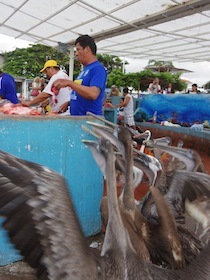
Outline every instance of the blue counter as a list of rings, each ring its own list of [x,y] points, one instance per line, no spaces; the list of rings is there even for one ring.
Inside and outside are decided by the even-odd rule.
[[[0,115],[0,149],[7,152],[24,159],[45,165],[60,173],[66,178],[81,225],[86,236],[90,236],[100,232],[101,228],[100,207],[100,201],[103,194],[103,177],[101,172],[87,147],[80,141],[83,139],[91,139],[93,138],[81,129],[81,125],[85,125],[87,120],[93,121],[92,117],[49,117],[45,116],[41,117],[34,117],[36,116],[26,117]],[[0,220],[0,265],[4,265],[20,259],[19,255],[9,243],[7,237],[7,232],[1,226]]]
[[[117,123],[117,109],[105,108],[104,109],[104,115],[105,119],[111,122],[116,123]]]

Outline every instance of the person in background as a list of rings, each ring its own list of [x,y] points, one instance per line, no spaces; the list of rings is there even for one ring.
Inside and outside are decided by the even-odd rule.
[[[43,91],[47,84],[46,85],[45,78],[42,77],[40,80],[41,86],[41,91]]]
[[[31,96],[35,97],[36,96],[40,93],[41,87],[41,83],[40,79],[41,81],[40,77],[35,77],[32,83],[32,89]]]
[[[57,91],[62,88],[69,87],[72,89],[70,101],[66,106],[70,103],[70,115],[86,115],[88,111],[98,115],[103,115],[103,105],[105,101],[105,92],[107,77],[107,71],[103,65],[98,61],[96,55],[97,51],[97,47],[95,43],[93,38],[87,35],[82,35],[76,39],[75,43],[76,49],[76,56],[78,60],[84,67],[82,71],[74,81],[70,80],[60,79],[56,80],[53,84],[53,88]]]
[[[155,78],[152,83],[149,84],[149,93],[152,94],[156,94],[161,93],[161,86],[159,84],[159,79],[157,78]]]
[[[39,93],[33,100],[22,102],[23,107],[24,106],[28,106],[28,107],[33,105],[42,103],[42,104],[46,103],[42,101],[46,101],[48,104],[48,100],[49,98],[49,102],[51,110],[51,111],[59,113],[61,112],[61,107],[64,103],[69,102],[70,94],[70,89],[67,87],[58,91],[53,91],[53,87],[52,86],[54,81],[60,78],[62,79],[69,80],[68,76],[64,71],[60,70],[59,66],[55,60],[49,60],[45,62],[44,67],[40,72],[45,73],[50,80],[42,92]],[[62,109],[63,110],[63,106]]]
[[[19,103],[18,96],[17,98],[16,84],[14,78],[10,74],[6,73],[4,73],[0,68],[0,99],[5,99],[10,101],[11,103],[15,104]]]
[[[124,97],[120,98],[119,108],[117,114],[117,123],[118,125],[122,125],[122,120],[124,120],[124,116],[125,116],[123,104],[124,102],[124,98],[122,98]]]
[[[170,94],[174,93],[174,91],[171,84],[169,83],[165,90],[165,94]]]
[[[44,100],[45,101],[40,102],[40,106],[44,109],[43,110],[46,114],[50,113],[51,110],[50,105],[50,97]],[[41,92],[43,91],[47,84],[45,81],[45,78],[43,77],[42,76],[40,80],[41,84]]]
[[[125,125],[134,129],[135,131],[136,129],[134,118],[134,110],[133,99],[129,91],[128,87],[125,87],[123,90],[123,94],[125,97],[123,102],[115,105],[115,106],[112,107],[119,107],[119,108],[123,107],[124,109],[124,121]]]
[[[192,90],[188,93],[194,93],[195,94],[200,93],[200,89],[199,91],[198,88],[197,84],[192,84]]]
[[[109,97],[115,96],[119,96],[119,91],[115,85],[112,85],[111,88],[110,92]]]

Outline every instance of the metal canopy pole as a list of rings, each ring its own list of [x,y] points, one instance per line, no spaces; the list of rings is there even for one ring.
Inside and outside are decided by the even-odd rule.
[[[69,76],[71,80],[73,80],[73,76],[74,64],[74,46],[71,46],[70,49],[70,53],[69,68]]]

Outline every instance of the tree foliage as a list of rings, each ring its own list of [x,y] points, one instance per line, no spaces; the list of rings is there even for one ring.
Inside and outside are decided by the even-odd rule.
[[[204,85],[205,90],[206,89],[210,89],[210,81],[208,82]]]
[[[40,75],[40,71],[43,67],[46,60],[53,59],[57,61],[59,65],[69,73],[69,54],[68,50],[60,51],[57,49],[39,44],[31,45],[27,48],[20,49],[18,48],[11,52],[4,53],[4,61],[3,70],[15,76],[19,76],[29,78],[33,78]],[[186,84],[180,80],[181,73],[173,74],[165,72],[154,73],[149,70],[133,73],[123,73],[123,62],[119,57],[105,54],[97,54],[98,60],[107,68],[108,74],[107,88],[114,84],[118,87],[122,87],[129,86],[142,91],[146,90],[148,87],[150,82],[157,76],[160,80],[161,88],[165,88],[168,83],[171,83],[174,89],[180,91],[186,89]],[[74,66],[74,78],[77,76],[81,69],[79,62],[75,59]],[[171,62],[157,61],[149,60],[150,65],[171,65]],[[124,64],[129,64],[126,60]]]
[[[151,83],[155,77],[158,77],[160,81],[161,88],[166,88],[166,86],[170,83],[171,83],[174,90],[177,91],[182,91],[186,89],[187,85],[187,84],[180,79],[181,73],[172,74],[167,72],[155,73],[154,73],[149,70],[144,70],[140,72],[133,73],[129,73],[123,74],[119,69],[113,71],[109,74],[108,79],[107,87],[111,87],[112,84],[114,84],[118,87],[122,87],[129,86],[135,88],[133,89],[144,91],[148,89],[149,85],[149,83]]]
[[[120,70],[122,73],[123,69],[123,62],[119,57],[111,55],[103,54],[97,54],[97,57],[100,62],[104,65],[108,72],[109,73],[110,73],[114,70]],[[125,64],[128,64],[127,60],[126,62],[125,60]]]
[[[60,66],[67,70],[69,66],[68,67],[69,61],[69,55],[59,52],[54,48],[46,46],[39,44],[29,46],[28,48],[18,48],[12,52],[8,52],[4,53],[4,61],[3,70],[15,76],[22,76],[28,78],[32,78],[40,75],[40,71],[43,67],[46,60],[52,59],[56,60]]]
[[[149,60],[148,64],[149,66],[164,67],[169,67],[167,66],[173,67],[173,63],[170,61],[161,61],[153,60]]]
[[[33,78],[40,75],[40,69],[42,69],[45,62],[50,59],[56,60],[61,67],[66,70],[67,73],[69,73],[69,51],[67,50],[63,51],[59,51],[60,48],[57,49],[39,44],[31,45],[27,48],[18,48],[12,52],[8,52],[4,53],[4,63],[3,70],[15,76],[23,76],[27,78]],[[123,64],[122,60],[116,56],[104,54],[97,54],[98,60],[105,66],[110,74],[113,70],[117,70],[119,69],[122,73]],[[81,66],[79,62],[75,59],[74,66],[74,77],[76,77],[81,70]],[[127,62],[124,63],[127,64]]]

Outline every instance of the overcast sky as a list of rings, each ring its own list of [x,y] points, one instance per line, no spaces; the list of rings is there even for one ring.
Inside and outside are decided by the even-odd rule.
[[[193,71],[192,73],[183,73],[182,77],[183,77],[189,80],[193,83],[197,83],[199,85],[197,86],[202,86],[206,83],[210,81],[210,62],[190,63],[189,62],[185,63],[180,63],[174,62],[173,65],[178,68],[181,68]],[[31,43],[21,40],[12,38],[4,35],[0,35],[0,53],[7,51],[11,51],[16,49],[16,47],[23,48],[27,47]],[[129,65],[126,65],[126,73],[133,72],[137,72],[141,71],[145,68],[144,67],[148,65],[148,60],[138,60],[125,58],[129,63]]]
[[[210,81],[210,62],[206,62],[192,63],[189,62],[185,63],[180,63],[174,62],[173,65],[178,68],[186,69],[194,72],[190,73],[183,73],[181,77],[185,78],[192,82],[193,83],[197,83],[199,87],[203,86],[205,84]],[[138,72],[144,69],[144,67],[148,65],[148,60],[140,60],[130,59],[126,59],[129,63],[129,65],[126,65],[126,73],[131,72]]]
[[[11,37],[3,35],[0,34],[0,53],[7,51],[12,51],[16,49],[16,47],[22,48],[23,46],[23,48],[28,47],[29,43],[29,42],[17,39],[15,39]]]

